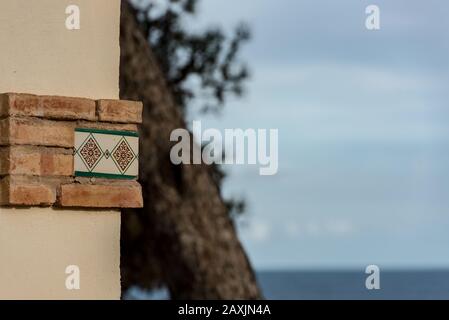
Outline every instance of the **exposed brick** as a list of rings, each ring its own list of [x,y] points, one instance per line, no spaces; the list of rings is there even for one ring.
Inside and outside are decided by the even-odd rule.
[[[50,152],[44,152],[40,154],[41,158],[40,157],[41,170],[40,175],[47,176],[53,175],[54,176],[69,176],[73,175],[73,171],[74,165],[73,166],[74,159],[73,154],[66,154]]]
[[[25,94],[6,93],[1,95],[0,102],[0,114],[3,116],[21,115],[28,116],[43,116],[43,111],[40,105],[38,96]]]
[[[8,184],[6,178],[0,178],[0,205],[7,205],[9,200],[8,191],[9,193],[9,182]]]
[[[82,119],[94,121],[96,120],[96,105],[95,101],[90,99],[66,97],[50,96],[40,96],[25,94],[7,93],[0,96],[0,116],[17,116],[40,117],[51,119],[74,120]]]
[[[2,147],[1,149],[0,147],[0,176],[7,175],[9,172],[9,152],[8,148],[6,148]]]
[[[55,121],[33,118],[8,118],[0,120],[0,146],[13,145],[28,145],[49,146],[69,148],[74,148],[74,128],[85,128],[111,130],[137,132],[138,128],[136,124],[102,123],[98,122],[78,121]]]
[[[138,124],[142,122],[142,104],[137,102],[110,100],[101,100],[97,101],[86,99],[9,93],[0,95],[0,206],[48,206],[57,205],[65,207],[98,208],[139,208],[143,206],[142,190],[138,182],[118,180],[74,177],[73,153],[75,133],[75,128],[82,128],[138,132]]]
[[[143,203],[141,186],[137,183],[129,183],[121,185],[101,185],[77,184],[61,185],[59,203],[62,207],[80,207],[103,208],[139,208],[143,207]]]
[[[55,188],[52,184],[48,184],[43,181],[34,181],[25,177],[19,177],[7,176],[1,180],[0,185],[0,204],[7,206],[49,206],[55,203],[56,199],[56,195]]]
[[[128,101],[118,100],[99,100],[97,103],[97,113],[100,121],[110,122],[127,123],[142,123],[142,119],[143,105],[141,102]]]
[[[55,192],[47,186],[40,184],[31,185],[11,184],[9,192],[9,201],[8,205],[31,206],[49,206],[54,204],[56,198],[55,196]]]
[[[0,145],[8,145],[9,143],[9,123],[8,119],[3,119],[1,120],[0,121]]]
[[[9,99],[8,94],[0,94],[0,117],[3,118],[9,116]]]
[[[73,152],[65,149],[27,146],[12,146],[14,147],[0,148],[0,175],[19,175],[52,176],[73,176]]]
[[[74,146],[74,124],[67,122],[25,118],[9,118],[2,121],[7,121],[9,128],[9,144],[14,145],[32,145],[51,146],[73,148]]]
[[[9,150],[8,169],[8,174],[29,175],[40,175],[40,157],[38,153],[33,153],[17,152],[17,148],[12,148]]]

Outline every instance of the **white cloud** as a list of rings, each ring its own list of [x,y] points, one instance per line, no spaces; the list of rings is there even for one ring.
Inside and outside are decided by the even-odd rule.
[[[266,242],[270,238],[272,231],[271,227],[270,227],[269,223],[268,223],[264,221],[255,221],[250,223],[244,233],[248,236],[250,240],[252,240],[256,242]]]
[[[290,221],[284,225],[284,230],[288,237],[294,239],[300,237],[344,237],[353,234],[356,230],[354,223],[351,221],[343,219],[315,219],[317,220],[297,221]]]
[[[445,83],[439,79],[435,79],[435,75],[426,74],[421,70],[402,70],[389,68],[388,66],[380,67],[376,65],[360,65],[349,63],[327,63],[322,62],[314,64],[312,63],[302,64],[285,64],[281,63],[259,66],[255,71],[255,84],[258,89],[277,88],[282,89],[295,87],[300,88],[304,95],[309,89],[318,90],[324,90],[323,94],[330,91],[340,91],[348,89],[353,94],[359,90],[376,93],[397,93],[397,91],[404,91],[423,90],[441,88]]]
[[[355,230],[354,225],[351,221],[343,220],[336,220],[332,221],[327,221],[326,224],[326,228],[330,234],[337,236],[344,236],[352,234]]]

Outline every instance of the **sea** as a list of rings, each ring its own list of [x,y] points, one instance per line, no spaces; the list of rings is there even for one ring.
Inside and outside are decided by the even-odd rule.
[[[449,299],[449,270],[405,270],[381,271],[379,281],[379,289],[367,289],[365,283],[368,275],[361,271],[346,270],[348,271],[337,270],[339,271],[263,271],[256,274],[265,298],[271,300],[444,300]],[[164,289],[153,291],[144,291],[134,287],[124,295],[124,299],[155,300],[165,300],[170,298],[168,290]]]
[[[381,271],[379,280],[380,288],[368,290],[365,284],[368,275],[359,271],[296,271],[284,272],[274,271],[258,273],[259,283],[266,299],[279,300],[393,300],[397,299],[401,300],[434,299],[442,300],[449,299],[449,271],[397,271]]]

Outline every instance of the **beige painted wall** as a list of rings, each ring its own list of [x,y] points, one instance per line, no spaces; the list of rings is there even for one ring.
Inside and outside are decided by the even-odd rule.
[[[0,208],[0,299],[120,299],[119,241],[120,233],[120,212],[101,212],[59,211],[44,208],[26,209],[17,210]],[[80,270],[80,290],[67,290],[65,282],[68,275],[64,272],[69,265],[77,265]]]
[[[0,0],[0,92],[12,92],[116,99],[119,95],[119,32],[120,0]],[[0,208],[0,299],[120,299],[119,245],[120,229],[120,212],[55,211],[49,208],[14,209]],[[70,4],[77,4],[81,11],[81,30],[70,31],[65,28],[65,8]],[[70,291],[65,288],[65,269],[68,265],[79,265],[81,274],[81,290]]]
[[[119,34],[120,0],[0,0],[0,92],[13,92],[75,96],[94,98],[118,98],[119,89]],[[81,19],[81,30],[68,31],[65,25],[66,17],[65,10],[69,4],[76,4],[80,7]]]

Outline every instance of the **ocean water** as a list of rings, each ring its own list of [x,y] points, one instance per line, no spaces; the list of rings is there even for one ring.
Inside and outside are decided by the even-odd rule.
[[[257,276],[265,298],[272,300],[389,300],[397,299],[402,300],[432,299],[441,300],[449,300],[449,270],[409,271],[381,271],[380,276],[380,290],[366,290],[365,283],[367,275],[362,271],[293,271],[289,272],[281,271],[258,272]],[[168,290],[164,289],[149,292],[134,288],[124,295],[124,299],[155,300],[164,300],[169,299]]]
[[[431,299],[444,300],[449,299],[449,271],[444,270],[432,271],[396,271],[384,271],[380,273],[380,290],[366,290],[365,283],[367,275],[362,271],[303,271],[281,272],[277,271],[267,272],[258,272],[259,283],[266,298],[276,300],[280,299],[291,300],[332,300],[341,299],[346,300],[350,299],[361,300],[398,299],[402,300]]]

